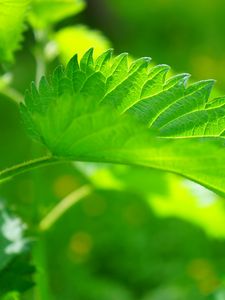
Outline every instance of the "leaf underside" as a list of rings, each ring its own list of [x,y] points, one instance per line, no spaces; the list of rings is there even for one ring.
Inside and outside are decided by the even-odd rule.
[[[150,58],[145,57],[129,63],[128,55],[124,53],[116,57],[112,57],[112,51],[108,50],[94,61],[93,52],[91,48],[79,61],[76,55],[71,59],[65,70],[61,65],[56,69],[49,81],[43,76],[37,89],[32,82],[30,90],[25,95],[25,104],[21,105],[22,117],[26,127],[33,138],[44,144],[54,157],[83,161],[107,162],[147,166],[180,174],[197,182],[225,196],[225,154],[224,150],[225,140],[225,98],[209,99],[214,80],[204,80],[187,86],[188,74],[182,74],[166,79],[166,75],[169,70],[167,65],[150,66]]]

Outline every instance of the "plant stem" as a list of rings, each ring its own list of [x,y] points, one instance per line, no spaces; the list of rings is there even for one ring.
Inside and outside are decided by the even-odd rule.
[[[43,55],[41,54],[39,50],[36,50],[35,58],[36,60],[36,74],[35,78],[36,77],[35,81],[36,85],[38,85],[41,78],[45,73],[46,71],[46,69]]]
[[[36,168],[54,163],[61,162],[61,161],[51,156],[45,156],[40,158],[39,158],[22,163],[6,169],[0,172],[0,184],[20,174],[27,172]]]
[[[52,298],[49,286],[48,270],[47,263],[47,257],[46,250],[45,239],[42,235],[42,237],[38,237],[33,249],[33,257],[34,263],[37,268],[37,271],[35,275],[35,279],[36,285],[34,289],[34,300],[51,300]]]
[[[38,84],[41,78],[46,72],[46,61],[44,49],[47,42],[47,32],[44,30],[35,30],[34,33],[36,42],[37,42],[36,48],[34,50],[34,55],[36,62],[36,70],[35,81],[38,86]]]
[[[90,194],[93,188],[89,185],[84,185],[71,193],[64,198],[40,221],[39,228],[41,231],[45,231],[49,229],[65,212],[80,200]]]

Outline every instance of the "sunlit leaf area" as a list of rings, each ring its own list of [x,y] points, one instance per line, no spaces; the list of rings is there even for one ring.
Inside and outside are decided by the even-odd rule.
[[[0,256],[0,300],[225,300],[225,34],[225,3],[221,0],[188,1],[168,0],[0,0]]]

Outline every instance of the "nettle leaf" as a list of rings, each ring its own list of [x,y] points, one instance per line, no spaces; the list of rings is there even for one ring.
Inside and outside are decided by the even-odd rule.
[[[30,16],[29,14],[29,19],[32,25],[36,28],[45,28],[48,26],[58,22],[64,19],[65,18],[69,17],[82,11],[85,6],[85,4],[84,0],[32,0],[31,7]]]
[[[187,86],[188,74],[182,74],[166,79],[166,75],[169,69],[165,64],[151,67],[149,58],[140,58],[129,65],[126,53],[113,58],[111,49],[104,53],[95,60],[93,58],[93,50],[88,50],[79,62],[76,55],[70,61],[65,70],[61,65],[56,69],[48,82],[43,76],[37,89],[33,83],[25,98],[25,104],[21,106],[22,117],[26,126],[32,137],[46,146],[55,158],[81,161],[108,162],[146,166],[176,173],[191,179],[221,194],[225,195],[224,181],[225,177],[225,139],[225,98],[209,100],[210,92],[214,84],[213,80],[201,81]]]
[[[24,22],[26,14],[30,1],[31,0],[0,0],[0,62],[5,61],[10,62],[13,58],[13,52],[18,49],[20,42],[22,38],[22,33],[24,29]]]

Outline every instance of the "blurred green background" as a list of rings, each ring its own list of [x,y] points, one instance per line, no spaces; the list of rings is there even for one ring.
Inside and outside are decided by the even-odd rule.
[[[37,267],[37,287],[25,293],[22,299],[91,300],[198,300],[225,300],[225,202],[220,197],[193,183],[173,175],[140,168],[130,168],[123,166],[110,166],[78,163],[51,167],[47,167],[19,177],[0,187],[1,203],[6,203],[10,210],[29,225],[28,235],[33,236],[34,252],[33,259]],[[86,9],[82,13],[68,18],[55,25],[55,30],[44,49],[41,44],[37,47],[34,34],[31,28],[26,31],[23,46],[16,54],[15,64],[11,68],[13,79],[12,85],[22,93],[35,78],[37,53],[45,51],[47,64],[47,74],[60,61],[64,63],[76,50],[82,52],[96,42],[99,52],[108,47],[112,46],[117,54],[127,50],[133,57],[152,56],[154,63],[165,63],[171,65],[174,72],[189,72],[195,80],[210,78],[217,79],[217,89],[225,93],[225,2],[221,0],[180,1],[176,0],[141,0],[137,1],[119,0],[88,0]],[[20,119],[17,105],[0,93],[0,167],[3,168],[37,156],[44,150],[28,139]],[[94,187],[90,195],[67,211],[51,228],[39,237],[34,237],[35,227],[48,212],[64,197],[86,183]],[[84,32],[87,27],[78,27],[72,30],[75,41],[71,38],[70,30],[64,33],[63,28],[84,23],[97,32],[93,33]],[[59,58],[54,52],[57,43]],[[40,287],[44,292],[40,294]]]

